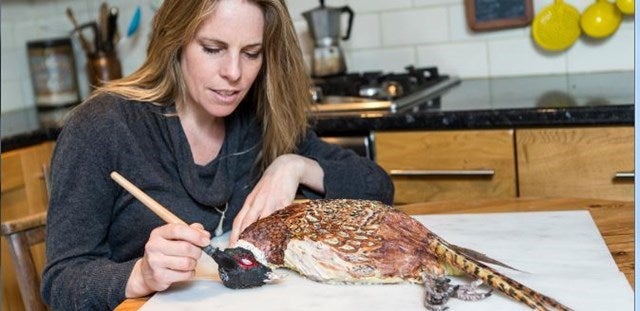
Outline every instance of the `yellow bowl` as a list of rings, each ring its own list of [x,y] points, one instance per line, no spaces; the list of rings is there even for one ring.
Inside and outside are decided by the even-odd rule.
[[[595,4],[590,5],[583,13],[580,19],[580,25],[585,34],[594,38],[603,38],[612,35],[618,28],[622,19],[622,14],[615,4],[606,0],[597,0]]]
[[[580,35],[581,32],[579,23],[580,15],[577,9],[570,5],[566,4],[561,0],[555,0],[554,3],[542,9],[535,17],[532,24],[532,34],[535,42],[542,48],[551,51],[561,51],[566,49],[573,45]]]

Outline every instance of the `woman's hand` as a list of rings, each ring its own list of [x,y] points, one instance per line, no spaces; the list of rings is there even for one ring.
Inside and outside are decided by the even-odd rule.
[[[202,252],[200,248],[210,244],[210,233],[205,230],[201,224],[196,223],[189,226],[181,224],[167,224],[153,230],[145,247],[144,255],[135,265],[126,285],[125,294],[127,298],[133,298],[145,296],[166,289],[173,283],[187,280],[194,276],[197,262]]]
[[[300,183],[320,193],[324,192],[323,180],[324,176],[324,172],[317,162],[308,158],[299,155],[291,154],[286,154],[278,157],[268,166],[263,175],[247,198],[241,210],[234,220],[230,238],[230,245],[233,245],[238,239],[239,235],[244,229],[257,220],[268,216],[277,210],[285,207],[293,202]]]

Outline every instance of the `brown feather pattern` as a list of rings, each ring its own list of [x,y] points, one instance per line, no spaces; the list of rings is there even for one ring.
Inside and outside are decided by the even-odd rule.
[[[474,259],[479,252],[471,251],[476,254],[465,255],[462,248],[450,244],[429,230],[419,222],[406,214],[387,205],[374,201],[346,200],[313,200],[303,203],[293,204],[251,225],[240,235],[240,239],[251,244],[264,253],[269,264],[281,267],[285,265],[285,252],[292,241],[309,241],[330,249],[333,254],[349,264],[347,273],[351,276],[350,280],[363,279],[363,283],[382,282],[388,279],[425,284],[424,274],[437,277],[444,276],[445,270],[441,262],[446,262],[475,278],[482,279],[486,284],[527,305],[536,310],[571,310],[557,301],[523,285]],[[329,263],[318,262],[314,264],[332,267]]]

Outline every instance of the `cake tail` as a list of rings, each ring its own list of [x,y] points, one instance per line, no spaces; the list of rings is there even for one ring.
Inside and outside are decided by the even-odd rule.
[[[462,254],[469,258],[486,264],[486,263],[496,265],[516,271],[522,271],[502,262],[492,258],[484,254],[474,250],[456,245],[450,244],[447,245],[457,253]]]
[[[468,250],[451,245],[435,235],[430,240],[430,247],[440,260],[447,263],[469,275],[482,281],[494,289],[501,292],[515,300],[523,303],[535,310],[546,311],[570,311],[573,310],[552,298],[542,294],[500,273],[494,269],[473,258],[475,255],[470,256],[459,249]],[[478,283],[469,287],[459,288],[452,286],[452,291],[463,289],[465,291],[474,290]],[[471,254],[481,254],[472,250]],[[471,298],[477,298],[477,293]],[[456,297],[455,291],[452,296]],[[467,299],[470,300],[478,300],[476,299]]]

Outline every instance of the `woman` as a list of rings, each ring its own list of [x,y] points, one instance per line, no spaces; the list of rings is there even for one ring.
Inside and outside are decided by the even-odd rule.
[[[47,262],[43,275],[42,296],[55,309],[112,309],[126,298],[140,297],[167,289],[171,284],[191,278],[203,246],[210,242],[210,232],[231,230],[231,243],[251,223],[291,203],[299,188],[309,198],[363,198],[392,203],[393,188],[389,178],[377,165],[351,152],[323,142],[308,128],[306,109],[310,103],[308,83],[294,29],[283,0],[165,0],[155,17],[146,61],[136,72],[99,90],[73,113],[59,137],[52,162],[52,188],[47,227]],[[166,224],[108,177],[116,170],[192,226]]]

